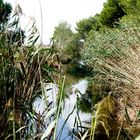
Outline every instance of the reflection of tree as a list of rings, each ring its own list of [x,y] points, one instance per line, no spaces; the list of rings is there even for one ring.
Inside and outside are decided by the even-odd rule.
[[[80,99],[79,97],[78,103],[80,111],[81,110],[84,112],[91,112],[91,110],[93,110],[94,105],[99,102],[102,98],[101,94],[100,93],[99,94],[97,90],[93,88],[93,85],[89,84],[88,83],[88,87],[85,93],[85,94],[82,95]]]

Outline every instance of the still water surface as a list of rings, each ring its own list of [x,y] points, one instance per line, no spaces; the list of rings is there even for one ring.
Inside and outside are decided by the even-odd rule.
[[[82,112],[76,109],[77,97],[79,97],[83,94],[84,94],[88,84],[86,80],[81,80],[76,84],[72,85],[72,92],[66,100],[65,98],[65,102],[63,108],[62,114],[58,122],[57,134],[59,135],[59,133],[65,121],[68,117],[69,116],[69,119],[67,121],[65,125],[61,134],[61,137],[59,137],[59,140],[73,140],[77,139],[73,137],[70,135],[70,130],[72,130],[74,125],[75,120],[77,116],[77,112],[78,112],[80,119],[80,120],[82,123],[82,125],[86,125],[85,126],[87,125],[83,123],[86,121],[87,121],[91,119],[91,115],[86,113],[82,113]],[[34,107],[37,112],[37,113],[42,114],[44,111],[44,115],[45,115],[46,103],[46,99],[51,103],[52,101],[52,106],[55,107],[56,105],[56,98],[58,91],[57,85],[51,83],[46,85],[45,86],[45,94],[41,96],[43,97],[41,98],[37,98],[34,103]],[[81,94],[78,94],[80,93],[75,91],[79,90]],[[69,115],[72,111],[73,112],[70,116]]]

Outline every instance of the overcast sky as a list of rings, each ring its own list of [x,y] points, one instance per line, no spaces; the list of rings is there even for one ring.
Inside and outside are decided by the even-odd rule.
[[[43,42],[46,44],[50,43],[49,42],[49,40],[53,33],[54,29],[54,27],[58,25],[60,21],[67,21],[71,26],[73,30],[75,26],[78,21],[84,18],[87,18],[96,14],[96,13],[100,13],[101,10],[103,6],[103,3],[107,0],[5,0],[6,1],[12,4],[14,10],[14,8],[16,3],[18,3],[21,7],[23,11],[23,13],[27,16],[22,18],[22,23],[21,23],[23,28],[27,25],[29,21],[29,17],[33,17],[36,19],[36,23],[39,30],[40,32],[41,28],[41,14],[40,10],[39,1],[40,1],[41,5],[42,12],[43,16]]]

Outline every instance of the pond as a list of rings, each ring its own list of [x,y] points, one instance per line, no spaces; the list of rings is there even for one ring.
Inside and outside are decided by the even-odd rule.
[[[77,104],[77,97],[79,97],[83,94],[85,93],[87,86],[88,82],[85,80],[81,80],[76,84],[72,85],[72,92],[73,93],[69,94],[68,98],[66,98],[64,104],[63,109],[61,113],[61,117],[59,118],[57,130],[57,138],[60,140],[73,140],[77,139],[71,134],[72,129],[73,130],[77,128],[74,128],[75,124],[75,120],[78,120],[79,118],[79,124],[80,122],[82,126],[86,126],[88,124],[83,122],[85,122],[90,120],[91,119],[91,115],[86,113],[80,112],[82,111],[77,110],[76,106]],[[45,116],[46,104],[46,100],[50,103],[47,103],[47,104],[52,103],[51,105],[53,106],[50,106],[55,108],[56,104],[56,98],[58,90],[57,85],[51,83],[45,85],[45,92],[43,96],[42,94],[42,98],[37,98],[33,104],[35,109],[37,113],[42,114],[42,112]],[[63,129],[61,133],[60,133],[62,126],[63,128]],[[80,91],[80,95],[79,93]],[[66,120],[66,124],[65,122]],[[69,115],[70,114],[72,115]]]

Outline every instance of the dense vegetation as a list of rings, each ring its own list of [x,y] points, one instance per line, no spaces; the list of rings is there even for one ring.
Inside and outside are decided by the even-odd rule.
[[[43,118],[44,116],[35,111],[33,107],[33,103],[36,98],[37,97],[44,93],[44,83],[54,82],[53,77],[57,72],[52,64],[54,59],[54,55],[52,49],[44,48],[38,45],[34,45],[39,37],[34,30],[34,23],[30,30],[30,34],[26,39],[29,43],[28,45],[24,45],[25,36],[19,25],[19,21],[22,14],[20,6],[18,4],[17,6],[11,20],[9,21],[12,8],[10,4],[0,1],[0,27],[1,25],[0,34],[0,129],[0,140],[7,140],[14,139],[12,140],[21,139],[40,139],[41,135],[40,134],[42,129],[45,129]],[[46,111],[48,112],[50,109],[48,104]]]
[[[10,18],[12,9],[11,5],[0,0],[0,101],[0,129],[0,139],[16,140],[17,139],[54,139],[52,140],[60,139],[64,125],[58,136],[57,133],[58,123],[63,109],[65,98],[68,97],[67,93],[67,88],[71,82],[70,77],[85,79],[88,81],[88,87],[85,93],[79,98],[77,94],[77,103],[75,107],[77,109],[77,118],[73,130],[71,132],[76,139],[102,140],[133,140],[138,137],[139,140],[140,131],[139,120],[140,114],[139,110],[140,106],[139,102],[140,94],[140,23],[140,0],[107,0],[101,12],[92,17],[84,19],[78,22],[76,28],[76,32],[73,32],[67,22],[61,22],[55,29],[52,39],[52,43],[50,48],[44,48],[42,44],[38,45],[37,44],[39,37],[35,29],[35,21],[29,31],[29,36],[25,36],[25,32],[21,28],[19,23],[22,12],[21,6],[17,5],[14,15]],[[56,95],[56,106],[53,106],[54,102],[49,103],[47,96],[44,100],[45,100],[46,107],[44,113],[37,112],[33,105],[36,99],[53,89],[46,89],[46,85],[50,83],[56,84],[58,88],[58,92]],[[78,117],[78,111],[86,112],[90,113],[92,119],[87,122],[88,127],[83,126]],[[68,116],[64,124],[66,123],[73,111]],[[27,45],[24,44],[26,38]]]
[[[70,52],[73,54],[77,53],[78,59],[75,60],[81,68],[85,71],[84,76],[86,76],[89,83],[87,91],[78,101],[79,109],[85,112],[93,112],[93,121],[91,127],[90,135],[88,139],[130,139],[134,139],[138,136],[140,132],[139,123],[139,90],[139,51],[140,35],[139,37],[140,29],[140,18],[139,14],[140,8],[140,2],[137,0],[108,0],[104,5],[104,7],[100,14],[82,20],[77,23],[76,32],[73,36],[77,42],[82,43],[75,46],[78,52]],[[62,49],[66,51],[64,51],[63,58],[68,55],[71,61],[67,64],[68,69],[70,63],[71,63],[71,70],[74,69],[74,74],[66,71],[68,74],[77,75],[80,73],[79,68],[76,72],[76,67],[71,62],[74,60],[69,53],[71,45],[67,45]],[[114,127],[113,125],[109,122],[114,122]]]

